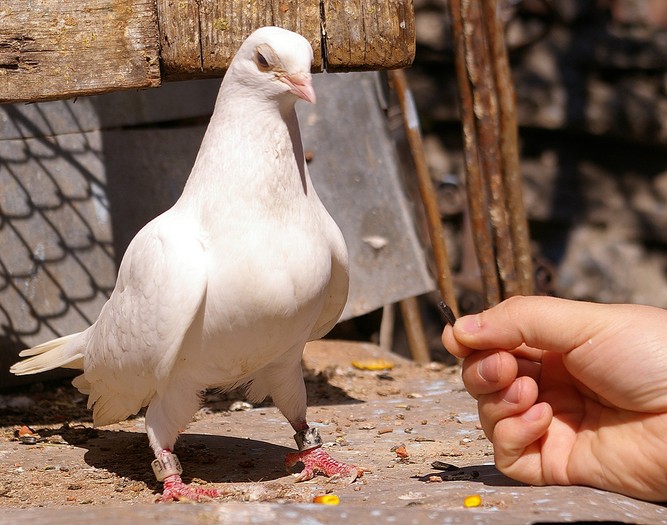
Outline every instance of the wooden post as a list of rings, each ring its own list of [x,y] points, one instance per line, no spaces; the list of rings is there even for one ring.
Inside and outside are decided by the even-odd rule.
[[[408,343],[413,359],[419,363],[426,363],[430,362],[430,354],[419,309],[418,301],[416,297],[410,297],[399,302],[401,312],[406,332]]]
[[[522,178],[520,173],[518,127],[516,113],[516,102],[504,35],[504,26],[497,12],[497,0],[488,0],[483,3],[483,18],[488,36],[494,79],[498,102],[498,130],[500,151],[509,218],[510,234],[514,250],[514,258],[518,292],[525,295],[533,294],[534,286],[534,271],[532,263],[529,232],[523,197]]]

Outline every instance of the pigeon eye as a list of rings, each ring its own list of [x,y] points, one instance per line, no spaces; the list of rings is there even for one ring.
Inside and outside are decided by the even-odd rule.
[[[265,71],[271,68],[268,61],[264,55],[261,52],[257,51],[256,54],[255,59],[257,64],[260,69],[261,70]]]

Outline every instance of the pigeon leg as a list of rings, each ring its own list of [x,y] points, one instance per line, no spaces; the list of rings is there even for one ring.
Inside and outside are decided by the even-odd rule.
[[[286,454],[285,465],[288,470],[298,463],[302,463],[305,467],[295,478],[297,482],[309,480],[319,473],[329,477],[336,476],[345,479],[350,483],[363,475],[364,470],[356,466],[343,463],[335,459],[321,448],[322,441],[316,428],[309,428],[306,423],[293,426],[297,432],[294,437],[300,452]]]
[[[184,483],[181,478],[182,469],[178,458],[170,450],[166,449],[161,451],[157,458],[153,461],[152,466],[158,480],[163,482],[163,493],[158,500],[164,502],[173,501],[206,501],[223,495],[219,490],[192,486]]]
[[[296,476],[297,481],[309,480],[319,473],[329,477],[336,476],[347,478],[351,482],[362,475],[363,470],[337,461],[321,448],[322,441],[316,428],[311,430],[306,422],[307,397],[301,364],[301,359],[305,343],[295,346],[283,358],[280,362],[265,368],[255,378],[249,390],[250,398],[261,399],[267,394],[271,396],[275,405],[288,420],[296,432],[295,437],[300,452],[286,454],[285,463],[287,470],[299,463],[304,464],[304,469]]]
[[[172,451],[180,429],[184,428],[190,422],[200,403],[197,393],[193,392],[189,395],[177,387],[165,388],[166,394],[162,397],[155,397],[151,402],[146,413],[146,428],[150,443],[156,458],[151,465],[158,481],[163,482],[163,493],[159,499],[164,502],[171,501],[202,501],[221,496],[221,492],[215,489],[209,489],[188,485],[181,480],[182,468],[178,459]]]

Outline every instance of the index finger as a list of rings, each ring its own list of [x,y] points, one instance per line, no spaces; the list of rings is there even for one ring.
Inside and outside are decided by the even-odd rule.
[[[467,355],[474,350],[499,349],[512,350],[522,346],[562,353],[567,353],[585,343],[613,319],[614,310],[612,305],[605,305],[547,297],[527,297],[517,296],[508,299],[481,313],[462,317],[457,321],[449,334],[443,334],[443,341],[452,346],[451,353]]]

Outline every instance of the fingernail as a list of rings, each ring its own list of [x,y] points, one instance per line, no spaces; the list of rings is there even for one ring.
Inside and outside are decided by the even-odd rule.
[[[500,359],[498,354],[492,354],[479,361],[477,366],[479,375],[486,381],[490,383],[494,383],[498,381],[500,377]]]
[[[459,318],[456,322],[456,327],[469,334],[474,334],[480,331],[481,323],[478,315],[469,315]]]
[[[521,381],[516,381],[510,385],[507,389],[503,397],[503,400],[509,403],[514,404],[518,404],[520,399],[521,387]]]
[[[540,420],[544,415],[546,406],[543,402],[538,404],[534,405],[521,415],[521,418],[528,422],[534,422]]]

